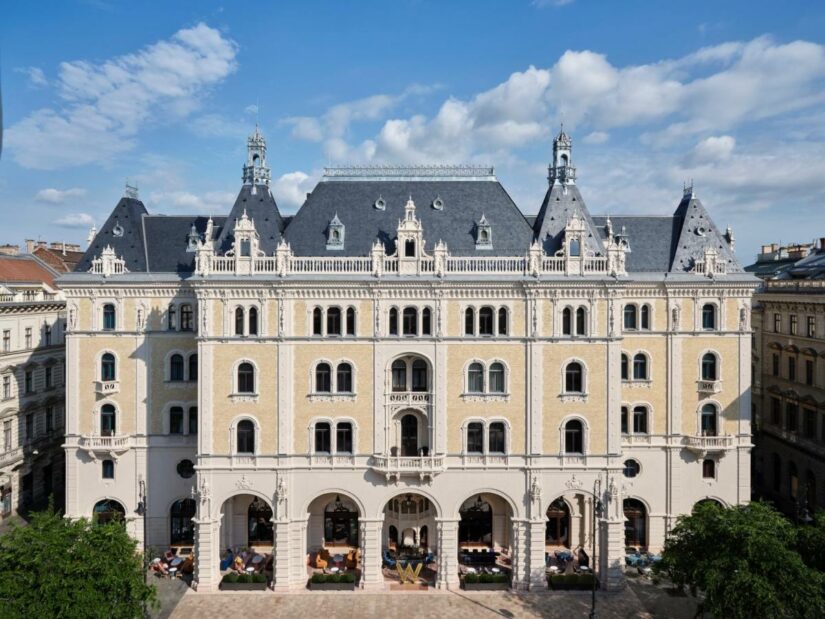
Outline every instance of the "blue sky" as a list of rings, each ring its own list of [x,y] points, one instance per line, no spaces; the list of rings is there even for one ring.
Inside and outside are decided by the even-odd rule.
[[[293,212],[328,164],[477,162],[495,165],[499,178],[525,213],[536,213],[544,193],[552,137],[561,121],[572,135],[580,188],[592,213],[671,214],[681,196],[682,184],[690,179],[719,226],[733,226],[740,259],[749,264],[761,242],[806,240],[825,235],[825,40],[825,4],[802,2],[712,2],[479,1],[319,2],[282,3],[134,2],[91,0],[50,4],[8,3],[0,21],[0,39],[5,135],[0,171],[0,207],[4,223],[1,242],[20,242],[27,237],[84,242],[91,224],[101,225],[131,178],[152,213],[227,213],[239,188],[246,136],[258,121],[267,138],[274,193],[283,211]]]

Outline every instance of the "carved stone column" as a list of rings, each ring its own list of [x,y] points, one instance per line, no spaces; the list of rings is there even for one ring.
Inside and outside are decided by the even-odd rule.
[[[219,520],[207,517],[192,520],[196,524],[195,533],[195,546],[196,550],[195,557],[194,588],[199,592],[216,592],[218,588],[220,577],[219,565],[220,561],[220,550],[218,542],[218,532],[220,524]]]
[[[460,586],[458,570],[458,530],[459,520],[450,518],[436,518],[438,541],[438,569],[436,586],[440,589],[458,590]]]
[[[359,518],[359,544],[361,552],[361,577],[360,588],[367,590],[380,590],[384,588],[384,581],[382,571],[382,552],[381,541],[383,525],[383,517],[379,518]]]
[[[529,587],[530,558],[529,545],[529,526],[530,521],[525,519],[512,519],[512,580],[511,585],[514,590],[527,590]]]
[[[529,521],[528,525],[529,529],[529,576],[528,574],[529,583],[528,588],[532,590],[543,590],[547,588],[545,561],[545,547],[546,519],[539,520],[534,519]]]
[[[273,589],[277,592],[287,592],[290,588],[290,523],[288,519],[285,518],[281,519],[273,519],[274,542],[273,547]]]

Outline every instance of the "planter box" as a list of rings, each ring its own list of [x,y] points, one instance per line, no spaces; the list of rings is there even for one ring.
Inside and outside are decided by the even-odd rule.
[[[551,584],[550,587],[551,590],[564,591],[592,591],[592,586],[581,585],[565,584]],[[597,592],[599,589],[597,585]]]
[[[317,583],[309,582],[309,590],[328,591],[354,591],[357,583]]]
[[[463,583],[463,588],[468,591],[492,591],[507,590],[510,588],[510,584],[506,582],[502,582],[500,583]]]
[[[265,591],[267,588],[267,582],[253,583],[241,583],[221,582],[219,586],[220,590],[227,591]]]

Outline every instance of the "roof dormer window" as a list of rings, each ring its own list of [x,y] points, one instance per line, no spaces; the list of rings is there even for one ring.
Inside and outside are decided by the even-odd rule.
[[[487,220],[485,215],[483,215],[476,225],[476,250],[487,250],[493,248],[492,241],[492,230],[491,226]]]
[[[326,249],[329,250],[341,250],[344,248],[345,232],[345,227],[338,217],[337,212],[333,219],[329,224],[328,229],[328,233]]]

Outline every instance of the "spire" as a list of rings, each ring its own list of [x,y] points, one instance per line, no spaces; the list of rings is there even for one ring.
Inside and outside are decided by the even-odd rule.
[[[557,183],[564,185],[575,184],[576,174],[576,170],[572,163],[572,141],[563,130],[563,123],[559,133],[553,141],[553,162],[549,167],[548,179],[551,185]]]
[[[243,182],[247,185],[269,185],[270,181],[270,170],[266,163],[266,142],[257,124],[255,130],[249,137],[247,141],[247,150],[248,152],[247,161],[243,168]]]

